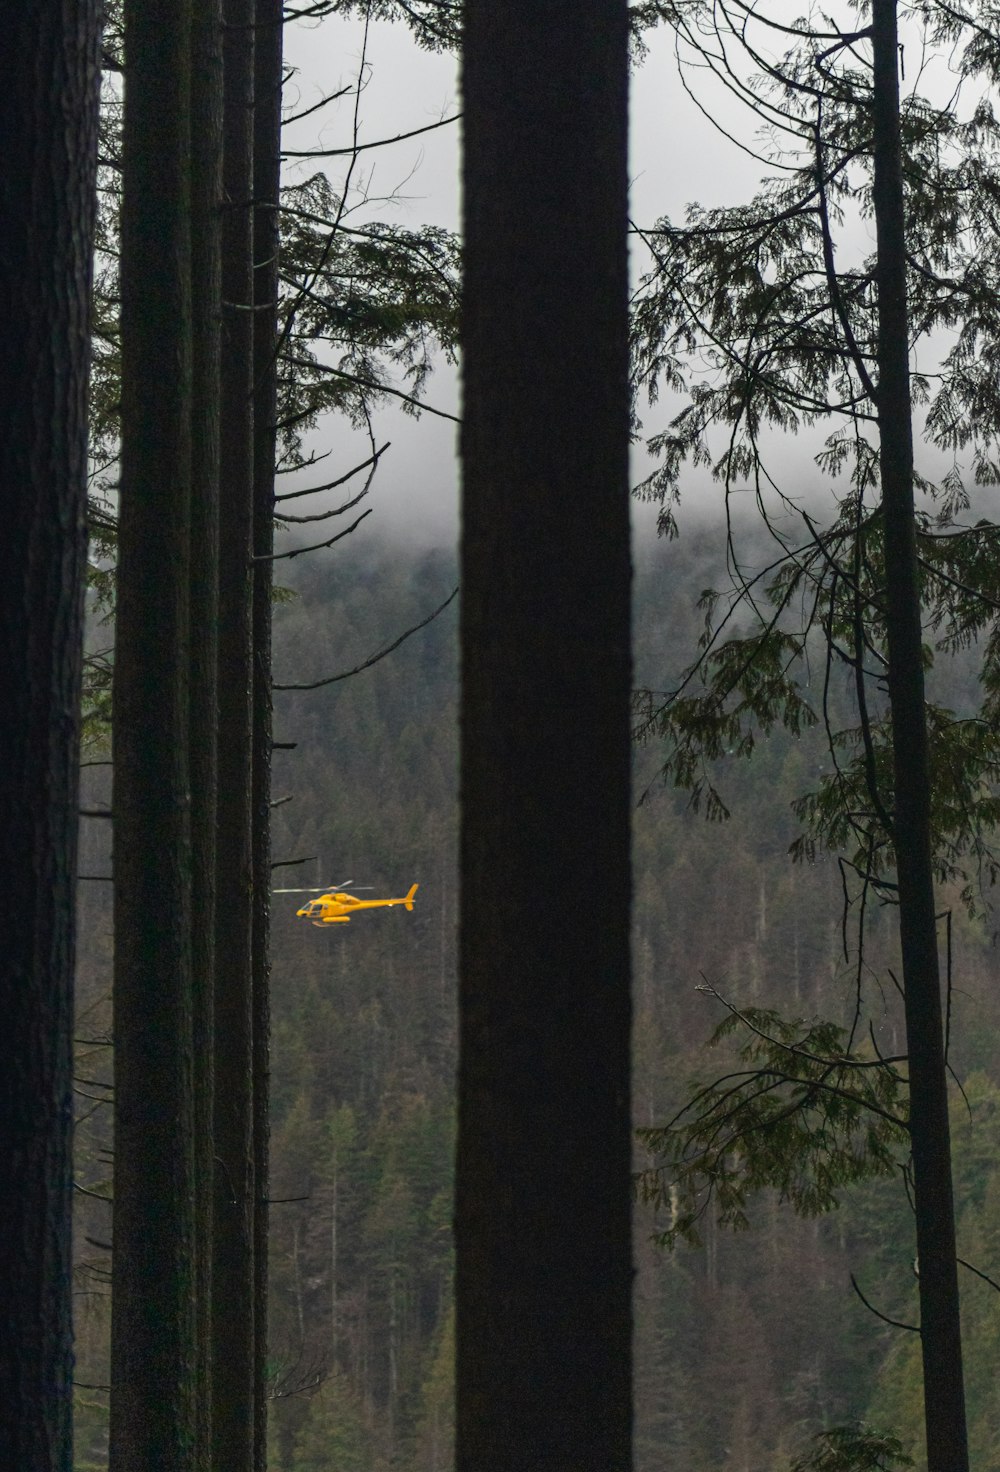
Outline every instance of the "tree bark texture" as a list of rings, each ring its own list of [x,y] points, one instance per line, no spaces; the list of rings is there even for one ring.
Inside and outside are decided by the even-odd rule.
[[[461,1472],[613,1472],[630,1466],[629,773],[629,599],[626,206],[626,8],[615,0],[497,3],[467,0],[464,33],[465,219],[462,615],[460,1034],[457,1236],[457,1465]]]
[[[215,1207],[213,1273],[213,1440],[216,1472],[250,1472],[254,1462],[254,1226],[256,1190],[253,1159],[252,868],[251,842],[252,720],[253,310],[252,256],[254,0],[224,0],[224,196],[222,246],[222,404],[219,623],[218,792],[215,1011]]]
[[[68,1472],[72,1465],[71,1230],[72,1018],[78,769],[87,453],[86,398],[91,257],[95,210],[99,12],[94,0],[26,0],[6,15],[0,77],[0,308],[5,326],[0,337],[0,498],[4,530],[0,545],[0,861],[5,880],[0,906],[0,999],[4,1020],[0,1097],[0,1162],[7,1187],[0,1243],[0,1465],[24,1472]]]
[[[192,386],[190,108],[191,10],[189,0],[126,0],[124,18],[127,67],[123,125],[122,306],[122,436],[113,729],[115,924],[114,1006],[115,1082],[114,1226],[110,1472],[189,1472],[195,1435],[194,1186],[191,962],[191,876],[189,738],[189,600]]]
[[[930,827],[930,778],[924,696],[921,613],[914,524],[912,423],[909,373],[904,204],[900,133],[896,0],[873,0],[874,95],[874,197],[878,254],[878,413],[885,544],[889,685],[893,735],[895,801],[893,819],[907,1038],[910,1108],[928,1466],[929,1472],[964,1472],[968,1467],[946,1073]]]
[[[270,913],[271,867],[270,816],[272,739],[272,704],[271,629],[277,397],[276,369],[283,24],[282,0],[256,0],[254,142],[254,466],[253,563],[253,723],[252,844],[253,898],[252,951],[253,1024],[253,1120],[256,1203],[254,1230],[255,1308],[255,1472],[267,1472],[267,1355],[270,973]]]
[[[214,1147],[213,1135],[214,1019],[215,832],[217,801],[217,744],[219,492],[222,150],[222,0],[202,0],[195,14],[192,32],[192,293],[193,349],[191,572],[191,689],[192,961],[193,1002],[198,1370],[196,1472],[208,1472],[211,1466],[212,1332],[211,1295],[213,1236]]]

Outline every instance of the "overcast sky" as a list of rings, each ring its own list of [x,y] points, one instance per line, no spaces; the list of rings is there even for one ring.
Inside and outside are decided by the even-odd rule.
[[[706,204],[731,202],[752,190],[754,175],[742,158],[703,119],[677,84],[670,37],[665,32],[653,37],[649,59],[633,76],[630,168],[632,213],[645,224],[666,212],[677,214],[691,198]],[[378,435],[392,442],[373,489],[375,513],[364,526],[394,531],[415,541],[449,542],[456,536],[458,489],[455,424],[424,414],[417,422],[391,408],[379,412]],[[367,79],[360,106],[360,140],[392,137],[447,117],[460,109],[457,59],[420,51],[404,26],[381,23],[370,26],[366,53]],[[372,200],[366,218],[390,219],[413,228],[426,223],[459,229],[459,124],[364,155],[363,171],[354,174]],[[286,60],[296,73],[285,89],[286,110],[294,113],[342,87],[356,86],[365,29],[360,21],[326,20],[286,28]],[[285,131],[286,147],[346,147],[351,137],[354,101],[350,96]],[[352,434],[349,424],[330,416],[317,437],[316,448],[333,449],[331,459],[347,467],[368,455],[366,440]],[[457,376],[444,365],[434,374],[425,397],[453,413],[458,410]],[[315,161],[297,165],[303,178],[316,169]],[[651,512],[639,507],[638,514],[648,522]]]
[[[664,27],[649,37],[649,56],[632,77],[630,167],[632,216],[643,225],[666,213],[678,218],[690,200],[706,205],[733,204],[752,195],[763,170],[708,122],[678,81],[671,35]],[[455,424],[425,413],[416,421],[388,407],[378,413],[377,437],[393,442],[372,489],[375,513],[365,524],[366,533],[391,532],[416,542],[451,542],[457,531],[458,480]],[[368,29],[366,81],[360,104],[359,131],[361,142],[393,137],[433,123],[460,110],[457,59],[419,50],[406,26],[376,23]],[[425,223],[459,229],[459,123],[408,140],[363,154],[353,180],[372,200],[354,219],[389,219],[413,228]],[[286,111],[296,111],[339,89],[355,87],[365,38],[361,20],[325,19],[286,27],[286,60],[296,71],[286,88]],[[287,148],[346,147],[351,141],[354,99],[349,96],[286,130]],[[345,419],[328,416],[314,447],[333,452],[326,464],[348,468],[368,455],[367,440],[354,434]],[[744,141],[750,142],[754,123],[703,72],[692,77],[706,108]],[[816,442],[805,436],[781,443],[781,474],[807,493],[820,480],[812,461]],[[427,401],[453,413],[458,409],[457,375],[443,364],[430,380]],[[701,473],[687,497],[689,512],[718,502]],[[656,523],[653,508],[636,506],[635,516],[642,536]],[[919,35],[909,34],[910,86],[918,69]],[[667,412],[662,406],[647,417],[646,430],[660,428]],[[788,21],[801,12],[798,0],[788,0]],[[318,167],[312,160],[297,166],[304,178]],[[642,472],[641,450],[637,455],[636,477]],[[871,248],[867,239],[858,239],[858,248]]]

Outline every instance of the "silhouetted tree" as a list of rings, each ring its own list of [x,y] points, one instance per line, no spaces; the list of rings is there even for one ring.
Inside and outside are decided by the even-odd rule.
[[[253,214],[253,433],[252,722],[252,990],[253,1142],[255,1187],[254,1252],[255,1291],[254,1334],[255,1469],[265,1472],[267,1460],[268,1251],[270,956],[270,911],[271,865],[270,820],[272,735],[271,611],[277,404],[277,336],[283,14],[280,0],[256,0],[254,71]]]
[[[877,244],[876,260],[879,463],[885,543],[885,594],[888,691],[891,712],[894,804],[890,823],[897,878],[909,1080],[909,1122],[919,1274],[920,1326],[925,1388],[924,1404],[929,1472],[964,1472],[968,1465],[945,1049],[932,848],[932,794],[925,704],[922,606],[915,534],[913,446],[907,293],[907,252],[900,126],[896,0],[872,0],[873,89],[873,199]]]
[[[249,1472],[253,1465],[254,1281],[254,1200],[251,934],[253,880],[251,862],[252,743],[252,585],[251,578],[253,479],[253,165],[254,0],[224,0],[224,201],[222,243],[222,351],[220,500],[217,886],[215,981],[215,1202],[213,1278],[213,1435],[216,1472]]]
[[[127,63],[123,129],[123,199],[121,237],[121,458],[113,724],[115,928],[114,987],[115,1087],[114,1226],[110,1467],[116,1472],[178,1472],[188,1468],[195,1436],[196,1318],[195,1310],[189,716],[189,594],[192,442],[190,0],[125,0],[124,21]]]
[[[667,495],[683,460],[706,450],[706,431],[717,418],[732,428],[729,445],[714,469],[728,487],[741,475],[764,479],[759,435],[765,422],[788,431],[827,418],[844,420],[816,460],[831,475],[850,467],[852,481],[832,527],[820,533],[809,516],[803,546],[779,529],[780,556],[764,577],[768,606],[749,637],[719,637],[729,615],[713,626],[697,663],[667,699],[649,698],[646,728],[670,733],[669,775],[714,799],[705,759],[753,749],[755,729],[780,720],[797,732],[815,720],[798,660],[816,623],[826,635],[827,671],[822,700],[833,757],[830,771],[795,806],[807,829],[795,852],[811,855],[817,837],[843,851],[856,882],[861,948],[867,897],[877,892],[897,905],[908,1048],[906,1077],[889,1061],[862,1084],[869,1061],[851,1054],[863,1004],[859,961],[854,1032],[821,1045],[825,1080],[851,1078],[839,1124],[779,1143],[765,1116],[788,1102],[756,1092],[793,1033],[758,1013],[751,1048],[769,1063],[740,1101],[731,1088],[721,1131],[721,1096],[702,1094],[695,1131],[673,1156],[682,1174],[703,1172],[730,1222],[742,1211],[731,1191],[730,1164],[763,1148],[743,1178],[774,1184],[818,1153],[791,1198],[815,1211],[833,1204],[831,1188],[867,1172],[894,1171],[901,1138],[911,1151],[929,1465],[934,1469],[967,1466],[935,879],[964,879],[971,899],[974,868],[994,876],[992,784],[998,759],[993,706],[995,635],[982,639],[984,686],[980,720],[967,721],[925,699],[925,629],[938,632],[937,647],[953,651],[994,627],[996,606],[995,525],[954,526],[968,501],[957,459],[937,486],[914,470],[912,403],[925,399],[924,436],[942,450],[968,447],[976,479],[991,482],[998,416],[989,346],[996,289],[992,254],[981,249],[995,234],[996,129],[987,102],[974,107],[975,125],[912,91],[901,118],[896,0],[875,0],[871,23],[859,29],[808,31],[782,63],[765,63],[738,26],[732,34],[775,87],[749,90],[755,111],[784,134],[788,178],[768,181],[750,206],[692,212],[677,232],[665,221],[650,235],[657,285],[638,317],[642,373],[670,375],[706,328],[718,345],[719,381],[700,383],[657,447],[666,458],[648,483]],[[926,14],[930,40],[946,44],[964,78],[995,75],[996,37],[945,5]],[[835,234],[846,203],[871,202],[877,246],[869,261],[838,267]],[[910,375],[911,343],[944,325],[952,335],[937,373]],[[857,723],[835,734],[828,694],[835,663],[849,669]],[[838,1131],[860,1105],[845,1139],[867,1113],[868,1149],[839,1155]],[[915,509],[914,484],[940,500],[937,521]],[[750,579],[736,593],[760,612]],[[805,618],[796,630],[790,610],[801,596]],[[800,1096],[808,1114],[819,1097],[811,1090]],[[684,1209],[673,1228],[694,1223]]]
[[[0,556],[0,640],[4,698],[0,704],[0,862],[4,879],[0,913],[0,993],[5,1021],[5,1060],[0,1087],[0,1159],[8,1188],[0,1246],[3,1333],[0,1337],[0,1464],[24,1472],[68,1472],[72,1465],[71,1220],[71,1064],[77,809],[87,454],[88,312],[96,194],[99,7],[93,0],[27,1],[6,16],[0,79],[0,217],[0,292],[4,321],[0,355],[0,496],[4,528]]]
[[[193,347],[191,570],[191,684],[192,974],[193,1000],[197,1332],[198,1340],[196,1469],[211,1467],[212,1333],[211,1301],[214,1181],[214,1051],[217,759],[220,416],[220,343],[223,89],[221,0],[207,0],[196,9],[192,31],[192,285]]]
[[[460,1469],[626,1469],[631,1460],[629,1172],[629,592],[626,307],[626,6],[601,0],[545,5],[469,0],[464,14],[465,270],[463,309],[463,428],[460,1054],[457,1204],[457,1464]]]

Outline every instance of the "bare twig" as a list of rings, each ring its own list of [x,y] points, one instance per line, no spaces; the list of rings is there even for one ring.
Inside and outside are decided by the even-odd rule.
[[[316,487],[275,495],[275,503],[318,493],[336,488],[345,483],[363,470],[376,463],[390,446],[391,442],[386,442],[368,458],[332,481]]]
[[[899,1328],[920,1334],[919,1327],[896,1320],[882,1313],[872,1305],[861,1290],[853,1273],[850,1273],[850,1279],[853,1289],[866,1308],[878,1318],[890,1326]]]
[[[397,649],[414,634],[425,627],[440,615],[456,597],[459,591],[457,586],[446,600],[433,612],[424,619],[406,631],[391,643],[352,669],[318,681],[302,683],[274,683],[272,688],[278,691],[301,690],[312,690],[341,681],[372,667]]]
[[[351,525],[324,542],[303,547],[298,547],[286,552],[255,555],[249,560],[253,563],[268,562],[290,559],[318,550],[326,549],[353,532],[367,516],[371,515],[371,507],[358,517]]]
[[[312,149],[299,151],[285,150],[281,153],[283,158],[325,158],[341,156],[354,156],[362,151],[387,146],[441,128],[459,120],[463,114],[458,113],[434,123],[388,138],[365,143],[355,143],[348,147],[325,150]]]

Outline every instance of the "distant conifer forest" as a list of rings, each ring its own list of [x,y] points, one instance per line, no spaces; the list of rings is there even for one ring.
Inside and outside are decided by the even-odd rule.
[[[457,603],[369,670],[314,691],[276,692],[273,790],[275,886],[347,883],[395,896],[420,883],[415,909],[375,911],[321,930],[296,918],[297,895],[273,896],[269,1455],[274,1472],[444,1472],[452,1466],[452,1171],[456,1051]],[[912,1220],[902,1166],[827,1182],[833,1203],[764,1186],[722,1225],[717,1201],[704,1200],[679,1234],[680,1188],[656,1173],[655,1136],[702,1087],[748,1066],[738,1052],[780,1026],[853,1025],[860,976],[866,1017],[857,1049],[888,1058],[903,1052],[901,1006],[892,981],[892,917],[884,896],[873,896],[860,932],[856,905],[845,917],[843,879],[836,857],[815,847],[794,861],[788,852],[802,826],[791,805],[817,783],[830,756],[820,726],[792,734],[776,726],[748,758],[714,762],[711,783],[730,818],[693,811],[689,794],[659,779],[663,758],[654,740],[635,747],[633,932],[636,1171],[645,1175],[635,1222],[636,1447],[638,1472],[765,1472],[807,1455],[824,1428],[860,1424],[897,1437],[920,1462],[921,1389],[918,1335],[887,1322],[914,1323],[916,1288]],[[966,1351],[972,1465],[1000,1468],[1000,1388],[991,1368],[1000,1308],[1000,1160],[995,923],[986,894],[970,907],[945,888],[951,962],[950,1052],[956,1080],[953,1121]],[[108,1057],[111,924],[109,885],[82,883],[77,1027],[76,1469],[103,1469],[107,1445],[110,1094]],[[296,571],[275,613],[275,682],[308,683],[355,667],[441,604],[456,583],[453,553],[352,540]],[[666,689],[695,652],[702,621],[697,596],[723,579],[721,533],[705,525],[639,550],[635,594],[637,686]],[[84,826],[81,874],[108,873],[106,823]],[[85,767],[85,802],[107,797],[106,767]],[[975,700],[960,667],[949,674],[949,704]],[[800,673],[805,688],[822,677],[822,661]],[[560,904],[556,890],[535,896],[540,908]],[[496,873],[496,905],[505,906],[505,874]],[[705,1042],[725,1022],[730,1030],[712,1049]]]

